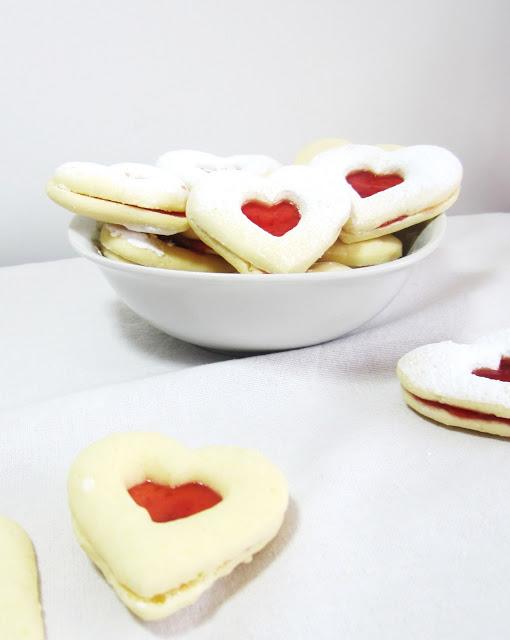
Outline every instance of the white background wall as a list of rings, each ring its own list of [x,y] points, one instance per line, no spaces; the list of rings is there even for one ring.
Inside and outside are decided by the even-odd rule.
[[[362,142],[434,143],[450,147],[466,165],[463,195],[454,209],[455,213],[510,209],[510,131],[509,0],[361,0],[344,2],[337,0],[83,0],[1,0],[0,79],[4,97],[1,102],[1,208],[0,265],[72,256],[66,240],[67,213],[46,199],[43,186],[55,166],[67,160],[93,160],[107,163],[128,160],[150,162],[169,148],[197,148],[219,153],[264,152],[289,162],[301,144],[323,136],[339,136]]]

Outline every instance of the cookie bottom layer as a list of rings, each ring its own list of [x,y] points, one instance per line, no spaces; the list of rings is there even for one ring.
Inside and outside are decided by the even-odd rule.
[[[260,543],[249,548],[238,558],[224,562],[213,572],[209,575],[199,574],[193,579],[163,593],[156,594],[150,598],[145,598],[136,594],[125,585],[119,583],[106,563],[94,550],[86,538],[82,534],[73,517],[74,531],[80,545],[91,560],[98,568],[124,605],[134,614],[143,620],[150,621],[160,620],[197,601],[201,594],[209,588],[216,580],[229,574],[240,564],[252,562],[253,556],[268,544],[278,532],[276,532]]]
[[[379,226],[374,229],[355,231],[351,228],[347,229],[344,227],[340,234],[340,238],[343,243],[349,244],[371,239],[394,233],[399,231],[436,217],[448,209],[454,204],[458,197],[460,190],[459,188],[445,200],[431,207],[415,213],[411,213],[405,218],[385,226]],[[348,222],[347,226],[351,226]]]
[[[220,273],[231,273],[233,270],[230,265],[219,256],[210,254],[201,254],[163,241],[156,236],[127,231],[118,226],[103,225],[100,233],[99,242],[102,254],[107,257],[143,266],[173,270]]]
[[[405,402],[414,410],[418,413],[439,423],[449,426],[457,427],[505,437],[510,437],[510,419],[504,418],[478,411],[465,409],[421,398],[402,387]]]
[[[214,239],[208,234],[196,225],[192,225],[191,229],[199,239],[221,256],[240,273],[264,273],[264,272],[241,258],[231,251],[218,241]]]

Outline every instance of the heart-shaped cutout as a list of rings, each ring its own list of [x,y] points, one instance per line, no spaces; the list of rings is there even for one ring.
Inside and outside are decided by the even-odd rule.
[[[295,204],[287,200],[281,201],[274,204],[270,204],[255,200],[251,200],[243,204],[241,209],[245,216],[252,222],[273,236],[280,237],[284,235],[292,229],[297,226],[301,218],[299,211]]]
[[[510,385],[502,384],[510,381],[510,335],[509,329],[469,345],[446,342],[428,345],[416,349],[405,355],[399,362],[397,370],[407,403],[418,412],[443,424],[486,432],[510,437]]]
[[[240,563],[247,562],[276,535],[282,523],[288,500],[286,481],[280,471],[258,452],[234,447],[212,447],[196,450],[188,449],[168,437],[153,433],[114,434],[94,444],[81,453],[73,465],[69,477],[69,501],[74,528],[79,541],[92,560],[103,573],[122,601],[133,613],[146,620],[160,619],[192,603],[219,578],[229,573]]]
[[[506,382],[510,382],[510,358],[503,356],[500,361],[498,369],[483,368],[479,368],[475,369],[472,373],[476,376],[494,380]]]
[[[192,482],[173,487],[147,480],[130,488],[128,492],[136,503],[147,510],[152,520],[159,523],[168,522],[188,517],[211,508],[220,502],[222,498],[217,492],[202,483]]]
[[[363,199],[402,183],[404,180],[399,174],[376,174],[370,171],[365,170],[350,172],[346,177],[347,181]]]

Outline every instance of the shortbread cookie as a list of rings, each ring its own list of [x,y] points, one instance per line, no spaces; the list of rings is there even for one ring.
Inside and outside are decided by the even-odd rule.
[[[256,272],[285,273],[306,271],[336,239],[350,212],[350,198],[348,189],[339,181],[332,181],[327,174],[305,166],[288,166],[279,169],[266,177],[252,176],[244,172],[226,171],[214,173],[202,179],[193,189],[188,200],[187,215],[191,227],[203,242],[212,248],[242,273]]]
[[[400,359],[397,370],[406,402],[420,414],[447,425],[510,437],[510,329],[490,337],[469,345],[446,342],[432,344],[417,348]]]
[[[346,144],[350,144],[350,141],[340,138],[323,138],[314,141],[306,145],[299,150],[294,161],[295,164],[309,164],[318,154],[328,150],[342,146]]]
[[[320,261],[312,265],[308,270],[309,273],[318,272],[331,272],[346,271],[350,270],[350,267],[340,263],[332,261]]]
[[[295,164],[309,164],[316,156],[325,151],[340,147],[346,145],[353,144],[349,140],[341,138],[322,138],[308,144],[301,148],[294,159]],[[375,146],[388,151],[392,151],[403,147],[402,145],[394,144],[376,144]]]
[[[282,523],[288,500],[286,481],[280,471],[258,452],[231,447],[210,447],[202,449],[189,449],[162,435],[151,433],[115,434],[94,444],[80,454],[71,469],[69,479],[69,499],[74,527],[80,544],[114,589],[121,600],[135,615],[147,620],[161,619],[192,603],[219,578],[228,574],[239,564],[247,562],[276,535]]]
[[[193,187],[197,181],[210,173],[226,170],[238,170],[261,176],[266,175],[280,167],[280,163],[268,156],[252,154],[223,157],[208,153],[190,150],[178,150],[165,153],[157,161],[158,166],[170,171],[181,178],[189,188]]]
[[[175,175],[152,166],[134,163],[123,163],[110,166],[93,163],[76,162],[64,164],[57,169],[54,176],[47,186],[47,193],[56,203],[73,212],[103,222],[123,225],[135,231],[168,235],[184,231],[189,227],[184,212],[189,191],[184,183]]]
[[[23,529],[13,521],[0,517],[0,639],[5,640],[44,640],[44,628],[39,598],[38,575],[34,550],[31,541]]]
[[[423,145],[407,147],[377,146],[347,144],[321,152],[312,159],[311,166],[326,170],[333,177],[345,180],[349,184],[352,200],[352,213],[341,234],[342,241],[350,243],[386,235],[434,217],[448,209],[458,197],[462,175],[462,167],[458,159],[449,151],[440,147]]]
[[[112,257],[108,254],[114,254],[117,259],[144,266],[176,270],[194,271],[220,273],[231,273],[235,270],[223,258],[205,251],[190,250],[174,244],[169,239],[162,239],[157,236],[130,231],[121,226],[105,224],[101,230],[99,240],[100,249],[105,257]]]
[[[328,249],[322,257],[320,261],[331,261],[336,262],[353,267],[361,267],[381,264],[395,260],[402,256],[402,242],[395,236],[390,234],[385,236],[351,244],[347,244],[339,239]]]

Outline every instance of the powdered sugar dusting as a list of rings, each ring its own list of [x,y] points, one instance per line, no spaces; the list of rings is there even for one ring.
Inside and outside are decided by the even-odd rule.
[[[422,346],[410,352],[401,358],[398,364],[397,373],[404,388],[422,397],[453,405],[470,407],[480,406],[487,412],[497,415],[506,414],[510,411],[510,383],[477,376],[472,373],[475,369],[482,368],[498,369],[501,357],[510,354],[510,328],[490,336],[485,337],[473,344],[458,344],[450,341]]]
[[[410,146],[391,151],[384,150],[376,146],[348,144],[319,153],[311,162],[312,166],[328,171],[337,178],[345,177],[355,171],[370,171],[376,174],[398,174],[404,179],[402,183],[377,193],[369,197],[363,198],[349,185],[353,203],[352,216],[345,228],[354,233],[371,230],[402,215],[410,216],[437,205],[449,199],[459,189],[462,178],[462,165],[455,155],[442,147],[427,145]]]

